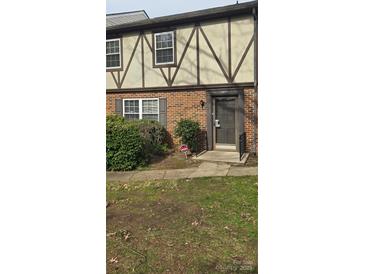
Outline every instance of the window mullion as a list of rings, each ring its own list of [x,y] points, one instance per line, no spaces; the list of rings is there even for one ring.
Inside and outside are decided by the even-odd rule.
[[[139,99],[139,111],[140,109],[139,114],[139,119],[142,119],[142,111],[143,113],[142,106],[142,99]]]

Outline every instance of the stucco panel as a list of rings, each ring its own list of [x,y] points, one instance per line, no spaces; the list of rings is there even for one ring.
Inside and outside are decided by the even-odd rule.
[[[211,52],[205,40],[200,33],[199,43],[200,61],[200,83],[203,84],[210,84],[227,83],[226,79],[223,74],[217,62],[211,53]]]
[[[140,40],[137,47],[133,58],[126,76],[123,83],[122,88],[133,88],[142,87],[142,68],[141,63],[142,65],[141,46],[141,42]],[[131,34],[133,35],[123,36],[123,50],[125,58],[124,61],[126,67],[127,65],[135,45],[138,38],[138,34]]]
[[[214,50],[217,56],[221,62],[227,73],[228,71],[228,24],[227,19],[223,19],[217,21],[202,23],[201,26],[208,39]]]
[[[116,89],[117,87],[113,78],[111,72],[106,72],[106,89]],[[114,75],[118,74],[117,73],[116,71]],[[116,78],[117,80],[117,75]]]
[[[196,54],[197,56],[196,49],[196,31],[193,36],[184,58],[182,62],[179,70],[176,75],[176,77],[174,81],[174,85],[192,85],[197,84],[197,67]],[[184,49],[193,30],[193,26],[183,28],[176,30],[177,40],[177,62],[179,63]],[[171,72],[174,73],[175,69],[174,67]]]
[[[231,37],[232,53],[231,57],[232,63],[232,71],[235,71],[240,60],[246,48],[254,33],[254,21],[252,17],[245,17],[241,18],[232,18],[231,23]]]
[[[244,60],[240,69],[239,70],[234,82],[254,82],[254,44],[253,42]]]

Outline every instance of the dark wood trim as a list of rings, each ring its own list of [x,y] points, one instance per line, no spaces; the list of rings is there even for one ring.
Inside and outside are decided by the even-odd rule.
[[[171,86],[172,85],[171,78],[171,67],[168,67],[168,86]]]
[[[120,83],[120,79],[121,80],[120,76],[120,72],[119,70],[117,74],[118,78],[118,85],[117,85],[120,89],[120,85],[119,87]]]
[[[228,75],[230,80],[232,81],[232,68],[231,62],[232,64],[231,57],[232,59],[231,48],[231,19],[229,16],[228,21]]]
[[[191,32],[187,42],[185,45],[185,47],[180,57],[180,59],[170,83],[172,85],[181,66],[182,62],[189,47],[192,39],[196,30],[196,27],[194,27]]]
[[[177,59],[177,54],[176,45],[177,47],[176,38],[176,29],[168,28],[166,28],[164,29],[155,30],[151,33],[152,37],[152,55],[153,61],[152,59],[153,68],[161,68],[172,67],[176,67],[177,63],[176,57]],[[174,42],[173,40],[174,46],[174,53],[173,51],[174,57],[174,63],[170,64],[161,64],[157,65],[155,62],[155,42],[154,38],[156,33],[160,33],[162,32],[173,32],[174,34]]]
[[[106,68],[107,73],[108,72],[119,71],[123,71],[123,59],[124,61],[123,54],[123,36],[121,36],[120,38],[119,36],[120,44],[120,63],[121,61],[120,66],[121,64],[120,68],[114,68],[112,69]],[[112,39],[117,39],[115,38],[109,38]]]
[[[254,77],[255,85],[257,88],[258,82],[258,17],[256,13],[258,11],[254,8],[253,10],[254,14],[254,33],[255,37],[254,46]]]
[[[253,150],[256,154],[257,152],[257,141],[258,121],[258,19],[257,8],[253,8],[254,20],[254,32],[255,36],[254,51],[254,81],[255,85],[254,90],[255,90],[254,103],[254,132],[254,146]]]
[[[142,37],[141,42],[141,50],[142,58],[141,56],[142,68],[142,86],[144,89],[145,85],[145,74],[144,59],[144,40]],[[143,34],[143,32],[141,32],[141,37]]]
[[[209,94],[209,95],[218,97],[229,96],[238,96],[241,91],[242,93],[242,88],[241,88],[234,87],[229,89],[225,88],[212,88],[207,91]]]
[[[210,95],[208,91],[206,94],[207,111],[206,115],[207,121],[207,143],[208,150],[213,150],[213,99],[211,95]]]
[[[197,57],[196,55],[197,63],[197,85],[200,85],[200,57],[199,40],[199,26],[201,25],[197,24],[196,27],[196,49]]]
[[[233,82],[243,62],[251,46],[254,41],[255,34],[253,34],[250,41],[249,42],[239,62],[232,77],[232,82]]]
[[[135,54],[135,52],[139,43],[139,42],[141,39],[141,34],[139,34],[138,38],[132,52],[131,56],[129,60],[125,71],[120,83],[120,89],[121,87],[122,86],[124,81],[127,74],[132,61]]]
[[[117,87],[118,88],[120,88],[119,83],[119,82],[116,78],[113,71],[109,71],[106,73],[110,72]]]
[[[148,46],[151,51],[152,56],[153,54],[153,49],[146,36],[145,35],[144,33],[143,36]],[[165,74],[162,68],[159,68],[161,73],[163,76],[165,80],[167,85],[169,85],[169,83],[168,79]]]
[[[219,84],[197,85],[172,86],[171,87],[167,86],[159,87],[135,88],[131,88],[111,89],[107,89],[106,92],[109,93],[132,92],[138,92],[159,91],[186,91],[199,90],[216,89],[218,92],[220,88],[225,90],[230,89],[242,89],[246,87],[254,87],[254,82],[248,82],[246,83],[231,83]]]
[[[213,55],[218,64],[226,79],[229,84],[231,82],[229,77],[228,77],[227,73],[224,68],[218,57],[215,52],[211,44],[206,35],[201,26],[199,28],[205,40]]]

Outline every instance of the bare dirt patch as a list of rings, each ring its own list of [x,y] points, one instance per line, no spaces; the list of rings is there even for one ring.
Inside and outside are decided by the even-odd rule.
[[[187,160],[183,153],[177,152],[172,152],[165,155],[154,156],[148,166],[141,169],[154,170],[175,169],[181,169],[185,168],[198,167],[200,163],[199,162],[199,161],[192,160],[190,156]]]

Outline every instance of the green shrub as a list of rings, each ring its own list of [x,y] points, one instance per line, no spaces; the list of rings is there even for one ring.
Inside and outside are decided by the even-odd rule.
[[[187,119],[183,119],[178,122],[174,132],[177,137],[180,137],[183,144],[187,144],[191,151],[195,152],[197,149],[198,144],[198,140],[197,138],[200,131],[200,126],[198,122],[196,121],[191,120]]]
[[[126,121],[123,116],[117,115],[111,114],[113,115],[107,115],[106,120],[106,125],[107,129],[117,125],[121,125],[125,123]]]
[[[129,122],[136,125],[144,140],[144,147],[147,158],[154,154],[160,154],[165,152],[167,148],[166,141],[166,130],[160,123],[156,121],[146,120],[138,120]]]
[[[108,115],[106,121],[107,153],[107,170],[131,170],[137,167],[145,164],[151,159],[152,155],[166,153],[168,150],[166,142],[166,130],[158,121],[140,120],[129,121],[118,115]]]
[[[141,135],[137,126],[131,123],[126,122],[124,119],[115,115],[107,116],[106,131],[106,162],[107,170],[124,170],[122,171],[132,170],[144,163],[144,141],[142,135]]]

